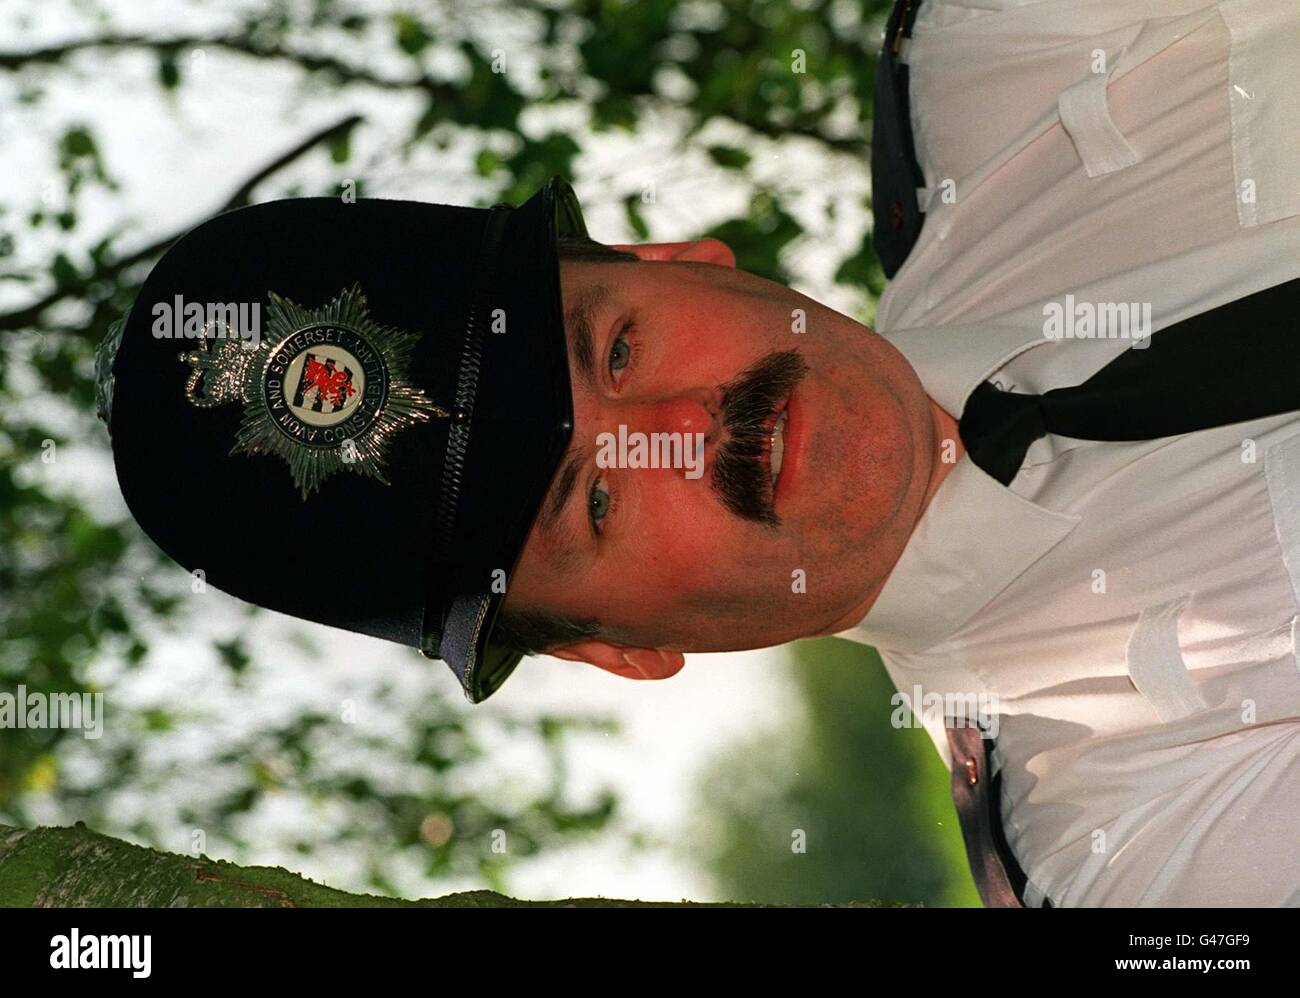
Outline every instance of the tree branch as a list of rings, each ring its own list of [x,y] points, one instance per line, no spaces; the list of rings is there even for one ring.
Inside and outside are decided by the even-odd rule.
[[[447,908],[518,907],[789,907],[781,905],[687,902],[649,902],[598,897],[537,901],[518,900],[490,891],[471,891],[418,900],[404,900],[372,895],[352,894],[324,886],[279,867],[243,867],[201,856],[185,856],[143,848],[96,833],[80,823],[73,827],[24,830],[0,825],[0,907],[428,907]],[[824,907],[919,907],[876,900]]]
[[[198,48],[223,50],[262,59],[273,59],[292,62],[309,71],[329,73],[341,82],[362,83],[389,90],[419,89],[434,99],[450,100],[456,96],[456,88],[425,75],[405,78],[383,77],[366,68],[348,63],[332,56],[315,54],[286,48],[278,44],[256,42],[250,36],[237,34],[181,36],[159,39],[140,35],[110,34],[19,52],[0,52],[0,71],[18,72],[30,65],[55,64],[74,54],[97,49],[145,49],[163,57],[173,56],[181,50]]]
[[[89,274],[66,286],[54,290],[27,306],[7,313],[0,313],[0,331],[22,329],[37,323],[44,312],[61,301],[81,295],[90,284],[113,278],[131,266],[159,255],[194,225],[190,224],[154,242],[98,267]],[[353,114],[306,137],[252,174],[238,186],[214,214],[218,214],[247,204],[256,186],[295,161],[312,148],[347,132],[363,120],[360,115]]]
[[[227,34],[156,39],[135,35],[105,35],[22,52],[0,52],[0,70],[17,71],[31,64],[54,64],[73,54],[99,48],[138,48],[152,51],[162,57],[190,47],[219,49],[259,58],[276,59],[295,63],[310,71],[327,72],[344,83],[361,83],[389,90],[415,89],[426,93],[431,100],[453,102],[458,96],[456,88],[428,77],[395,78],[381,76],[363,67],[350,64],[336,58],[292,50],[279,45],[255,42],[247,36]],[[729,116],[739,124],[771,139],[797,136],[814,139],[837,153],[860,156],[868,152],[868,143],[862,138],[828,136],[814,126],[803,124],[781,126],[765,121]]]

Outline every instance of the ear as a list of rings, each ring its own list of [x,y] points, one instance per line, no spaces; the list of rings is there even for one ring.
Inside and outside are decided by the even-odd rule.
[[[735,254],[728,245],[715,238],[707,237],[702,239],[688,242],[611,245],[612,249],[631,253],[643,260],[652,261],[676,261],[708,263],[735,268],[736,264]]]
[[[562,659],[589,663],[612,673],[632,679],[666,679],[680,671],[685,661],[683,652],[629,647],[598,640],[586,640],[550,650],[548,654]]]

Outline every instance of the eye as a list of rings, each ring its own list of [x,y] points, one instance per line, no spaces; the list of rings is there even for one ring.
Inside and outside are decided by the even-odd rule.
[[[629,323],[614,340],[611,346],[609,356],[609,369],[616,383],[619,379],[618,373],[628,367],[632,359],[633,353],[633,348],[626,336],[631,327]]]
[[[604,486],[603,480],[597,480],[593,485],[590,493],[588,502],[590,521],[598,534],[601,530],[601,523],[608,513],[611,503],[611,496]]]

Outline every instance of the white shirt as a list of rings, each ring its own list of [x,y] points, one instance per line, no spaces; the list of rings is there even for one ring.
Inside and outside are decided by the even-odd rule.
[[[841,635],[876,647],[899,691],[990,697],[997,706],[996,764],[1004,775],[1001,805],[1007,838],[1028,878],[1025,903],[1058,905],[1300,905],[1300,676],[1296,648],[1300,594],[1300,412],[1158,440],[1116,443],[1047,436],[1035,442],[1008,488],[963,457],[942,483],[864,621]],[[912,116],[928,214],[918,242],[881,300],[876,326],[910,360],[930,396],[956,417],[982,380],[1027,393],[1079,383],[1133,344],[1127,339],[1051,339],[1044,335],[1045,303],[1150,303],[1153,330],[1300,275],[1300,8],[1291,0],[1078,0],[925,2],[904,55],[911,68]],[[929,718],[926,727],[946,765],[952,766],[942,722]]]

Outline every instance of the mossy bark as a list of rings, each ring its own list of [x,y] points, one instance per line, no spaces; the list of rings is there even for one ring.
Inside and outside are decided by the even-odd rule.
[[[0,825],[0,906],[11,907],[627,907],[705,907],[738,906],[695,902],[648,902],[602,898],[575,898],[547,901],[522,901],[489,891],[469,891],[415,901],[344,892],[317,883],[279,867],[245,867],[200,856],[184,856],[141,847],[99,834],[79,823],[74,826],[26,830]],[[852,903],[849,907],[910,907],[889,902],[868,901]]]

